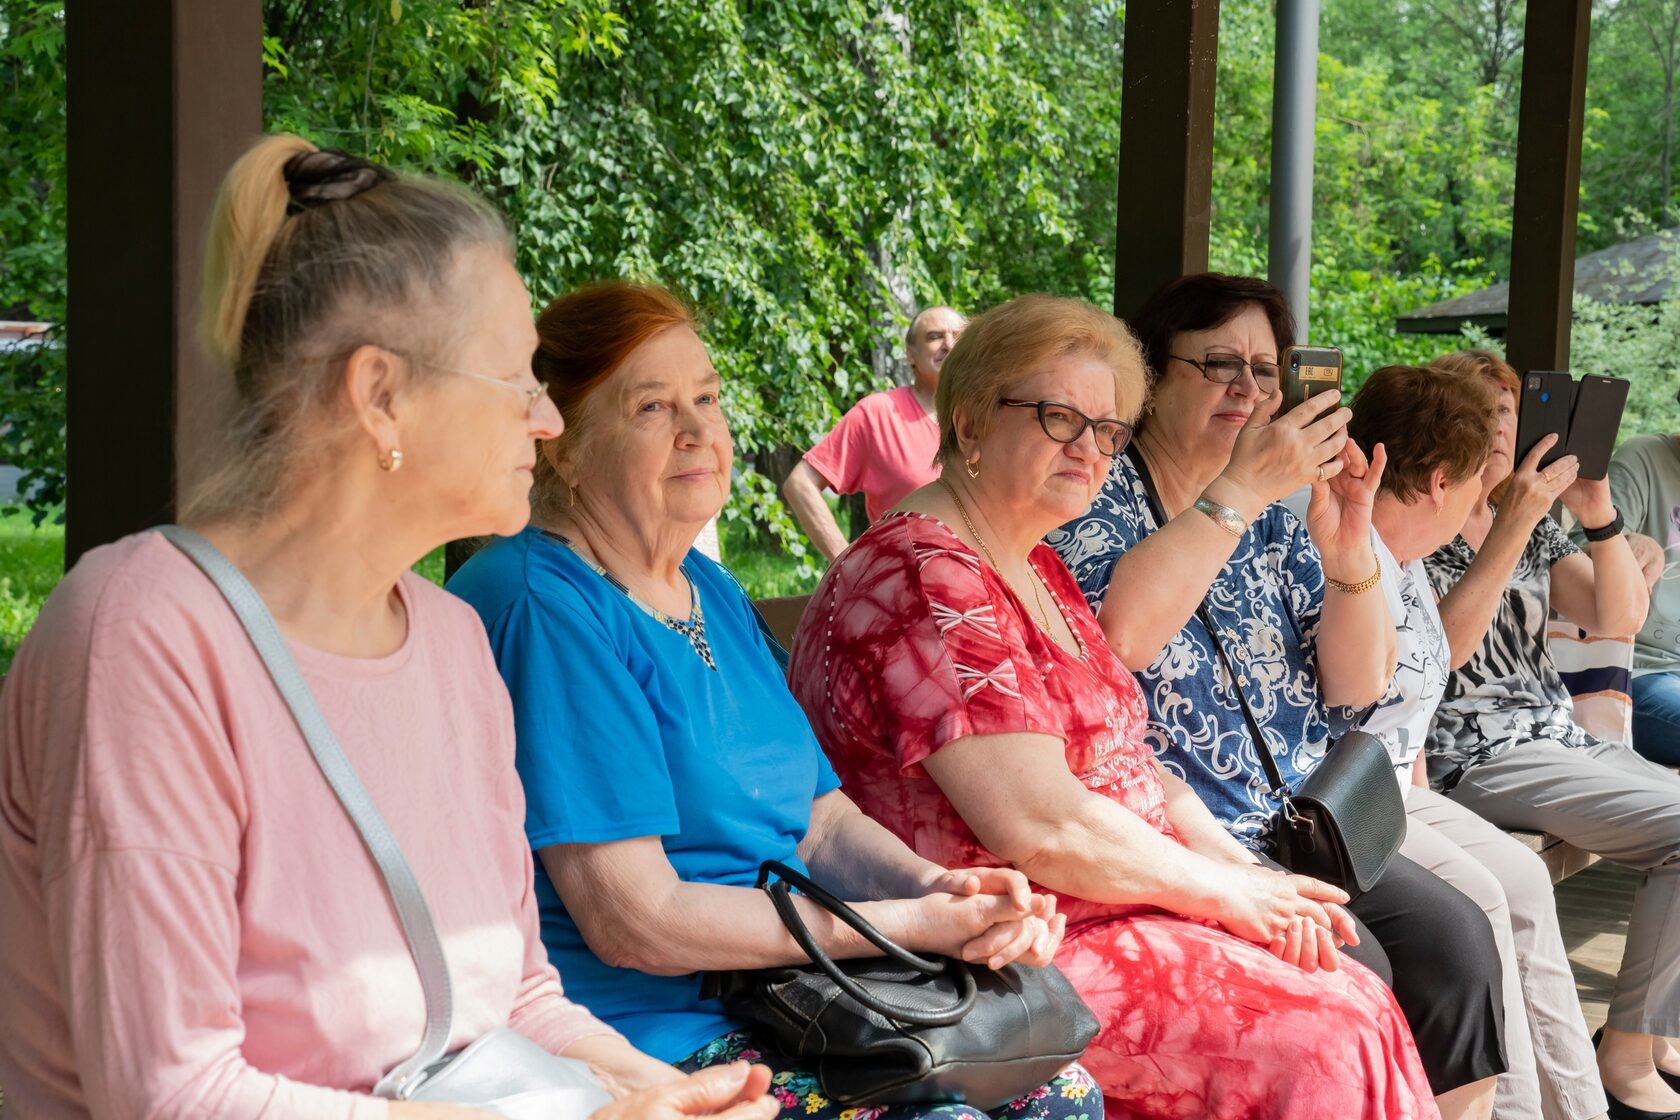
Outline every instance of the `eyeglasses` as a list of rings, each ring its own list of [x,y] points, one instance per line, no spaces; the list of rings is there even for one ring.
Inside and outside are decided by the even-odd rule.
[[[1064,403],[1046,400],[1034,401],[1005,399],[998,401],[1001,406],[1035,408],[1041,428],[1047,436],[1058,443],[1071,444],[1079,440],[1088,427],[1093,431],[1097,449],[1102,454],[1111,458],[1121,453],[1127,445],[1133,433],[1133,426],[1112,418],[1095,419]]]
[[[546,391],[546,386],[540,382],[531,386],[521,385],[504,379],[440,365],[415,358],[403,351],[388,347],[382,347],[417,365],[439,372],[449,373],[500,387],[516,394],[524,399],[527,419],[533,416]]]
[[[1170,359],[1184,362],[1197,368],[1208,381],[1223,385],[1231,384],[1239,379],[1245,370],[1251,371],[1258,386],[1268,387],[1267,382],[1274,386],[1279,376],[1279,368],[1276,364],[1267,362],[1251,363],[1235,355],[1208,355],[1203,361],[1170,355]]]

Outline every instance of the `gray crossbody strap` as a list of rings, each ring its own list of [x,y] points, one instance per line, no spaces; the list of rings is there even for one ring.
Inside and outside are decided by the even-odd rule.
[[[446,959],[424,895],[402,852],[338,744],[302,676],[268,608],[242,573],[199,533],[170,524],[157,530],[191,559],[220,590],[239,619],[295,719],[319,767],[353,823],[384,879],[418,970],[426,1006],[426,1024],[419,1051],[389,1072],[373,1090],[381,1096],[399,1095],[401,1087],[417,1073],[443,1056],[452,1031],[452,995]]]

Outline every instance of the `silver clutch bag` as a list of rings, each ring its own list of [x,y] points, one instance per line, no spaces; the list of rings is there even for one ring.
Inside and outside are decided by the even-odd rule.
[[[468,1046],[422,1070],[412,1082],[412,1091],[394,1094],[401,1099],[469,1104],[512,1120],[581,1120],[611,1102],[611,1096],[583,1062],[553,1055],[511,1029],[498,1029],[487,1033]]]
[[[397,843],[344,755],[300,673],[267,607],[243,575],[202,536],[178,526],[164,526],[159,530],[210,578],[234,610],[287,704],[320,769],[358,831],[387,886],[419,974],[426,1005],[426,1024],[419,1050],[380,1079],[373,1094],[389,1099],[431,1101],[473,1106],[512,1120],[583,1120],[613,1099],[584,1062],[553,1055],[511,1029],[494,1029],[453,1054],[443,1054],[453,1029],[452,993],[446,958],[425,898]]]

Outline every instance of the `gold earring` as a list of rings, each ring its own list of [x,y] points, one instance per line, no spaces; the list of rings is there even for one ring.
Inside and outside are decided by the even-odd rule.
[[[403,460],[403,454],[400,449],[393,448],[388,454],[381,455],[378,460],[379,468],[387,472],[394,472],[401,468]]]
[[[977,479],[979,476],[978,464],[979,460],[977,456],[975,459],[965,461],[965,466],[968,476],[972,479]]]

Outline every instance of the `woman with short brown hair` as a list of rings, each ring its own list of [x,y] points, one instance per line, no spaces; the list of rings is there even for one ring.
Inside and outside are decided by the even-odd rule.
[[[1637,893],[1597,1063],[1614,1117],[1680,1116],[1680,1094],[1663,1077],[1680,1075],[1680,956],[1669,939],[1680,923],[1680,777],[1640,757],[1628,744],[1596,738],[1574,722],[1572,702],[1546,648],[1545,625],[1552,610],[1590,634],[1633,635],[1642,625],[1649,600],[1646,582],[1626,538],[1606,480],[1580,479],[1573,455],[1539,466],[1554,437],[1546,436],[1520,464],[1515,463],[1517,372],[1491,351],[1462,351],[1437,360],[1438,367],[1491,384],[1496,398],[1496,441],[1468,516],[1458,533],[1427,556],[1424,567],[1438,597],[1453,664],[1427,746],[1429,778],[1435,789],[1499,827],[1549,832],[1574,845],[1645,872]],[[1573,544],[1547,512],[1560,499],[1586,532],[1586,551]]]
[[[1390,751],[1406,802],[1409,825],[1400,852],[1473,899],[1487,915],[1502,960],[1508,1070],[1500,1079],[1495,1105],[1500,1120],[1582,1120],[1603,1115],[1607,1107],[1558,923],[1549,871],[1535,853],[1461,804],[1429,788],[1424,750],[1433,716],[1455,666],[1441,617],[1459,609],[1451,591],[1438,607],[1422,560],[1455,537],[1482,491],[1482,475],[1495,444],[1496,382],[1433,368],[1389,366],[1370,374],[1353,400],[1349,434],[1363,445],[1395,448],[1372,508],[1373,540],[1383,569],[1382,590],[1398,631],[1397,671],[1378,701],[1362,708],[1333,708],[1336,735],[1354,727],[1380,738]],[[1512,501],[1549,503],[1553,492],[1530,485],[1538,478],[1532,461],[1526,464]]]

